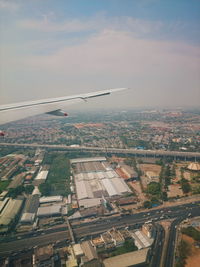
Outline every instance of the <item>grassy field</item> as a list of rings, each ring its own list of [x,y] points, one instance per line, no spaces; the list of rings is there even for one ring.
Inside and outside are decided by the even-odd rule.
[[[70,192],[70,164],[69,160],[66,156],[65,154],[54,154],[54,155],[51,159],[53,160],[50,162],[50,168],[48,176],[45,184],[48,188],[46,195],[61,195],[65,196],[69,194]]]

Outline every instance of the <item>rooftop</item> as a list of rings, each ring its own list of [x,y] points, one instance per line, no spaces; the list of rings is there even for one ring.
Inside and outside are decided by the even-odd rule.
[[[141,250],[127,253],[109,258],[104,260],[103,262],[105,266],[106,267],[122,267],[133,266],[138,264],[138,265],[146,262],[147,254],[149,249],[147,248]]]

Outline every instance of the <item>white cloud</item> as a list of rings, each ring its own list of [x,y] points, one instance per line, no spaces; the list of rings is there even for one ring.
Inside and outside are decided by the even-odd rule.
[[[0,0],[0,9],[8,10],[11,11],[15,10],[19,7],[17,3],[12,1],[6,0]]]
[[[1,58],[1,63],[4,67],[2,78],[2,88],[4,88],[4,99],[9,93],[9,102],[15,101],[14,97],[19,101],[26,98],[41,98],[65,95],[68,88],[68,93],[77,93],[84,91],[113,87],[129,87],[137,89],[124,100],[129,107],[139,105],[180,105],[188,103],[192,105],[198,104],[200,78],[199,74],[200,64],[200,51],[199,46],[189,45],[180,41],[173,41],[159,40],[155,38],[149,38],[149,35],[161,32],[167,26],[160,22],[150,22],[127,17],[109,19],[101,16],[85,20],[75,19],[57,23],[54,14],[43,15],[42,20],[24,20],[19,23],[20,28],[26,29],[34,36],[33,40],[26,39],[13,48],[8,46],[4,48],[4,52]],[[74,32],[85,32],[91,31],[89,35],[84,35],[84,39],[76,35],[77,41],[71,44],[64,38],[60,38],[52,34],[59,32],[69,33]],[[175,31],[177,26],[170,25],[171,29]],[[120,97],[117,102],[120,106]],[[16,93],[12,91],[16,87]],[[31,29],[37,31],[33,33]]]
[[[159,21],[149,21],[137,19],[130,17],[115,17],[109,18],[102,15],[97,15],[93,17],[85,19],[73,19],[62,21],[56,21],[56,18],[54,14],[44,14],[41,19],[31,19],[23,20],[18,23],[19,27],[29,30],[34,30],[42,32],[70,32],[68,33],[75,32],[82,32],[86,31],[97,30],[96,31],[105,29],[116,30],[120,30],[127,31],[142,35],[150,33],[157,33],[161,31],[166,25]]]

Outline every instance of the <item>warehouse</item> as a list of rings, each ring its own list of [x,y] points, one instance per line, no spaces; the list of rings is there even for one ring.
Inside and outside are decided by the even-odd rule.
[[[77,196],[79,200],[82,199],[88,198],[92,198],[94,197],[90,186],[88,182],[89,181],[75,181],[76,186]]]
[[[0,215],[1,213],[7,204],[9,200],[9,198],[6,198],[2,201],[0,201]]]
[[[3,210],[0,216],[0,231],[7,231],[11,223],[20,210],[23,201],[22,200],[10,199],[9,200]]]
[[[31,195],[26,201],[25,205],[24,212],[20,220],[21,223],[33,223],[39,206],[39,195]]]
[[[48,171],[40,171],[36,177],[35,180],[46,180],[48,173]]]
[[[35,213],[23,213],[23,214],[20,220],[21,223],[25,224],[29,223],[27,224],[32,223],[33,223],[35,218]]]
[[[100,201],[103,197],[111,197],[121,195],[128,193],[131,193],[131,191],[122,178],[119,177],[117,173],[113,170],[105,158],[94,158],[90,159],[86,158],[84,159],[79,159],[71,160],[71,163],[76,165],[73,165],[75,185],[76,187],[76,192],[78,201],[82,200],[91,199],[95,199],[93,206],[99,205]],[[91,207],[92,205],[92,201],[82,201],[78,206]]]
[[[93,158],[82,158],[72,159],[70,160],[71,164],[81,163],[88,162],[93,162],[98,161],[96,162],[106,161],[106,158],[104,157],[95,157]]]
[[[38,208],[37,215],[39,218],[42,217],[60,216],[61,214],[62,209],[61,205],[51,205],[53,206],[40,207]]]
[[[141,250],[127,253],[109,258],[104,260],[103,263],[105,267],[114,267],[112,266],[118,267],[137,266],[148,266],[147,262],[148,254],[149,249],[147,248]]]
[[[108,194],[110,197],[113,196],[118,195],[118,192],[110,179],[102,179],[101,182],[108,193]]]
[[[130,193],[131,191],[125,182],[120,178],[113,178],[111,179],[110,179],[114,185],[117,190],[117,191],[119,195],[127,193]]]
[[[62,202],[63,201],[63,197],[61,196],[51,196],[47,197],[41,197],[39,200],[40,204],[46,203],[57,202]]]

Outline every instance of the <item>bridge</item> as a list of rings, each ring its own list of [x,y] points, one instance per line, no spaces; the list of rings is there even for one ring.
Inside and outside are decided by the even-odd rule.
[[[146,150],[130,149],[108,148],[97,147],[75,146],[58,145],[40,144],[33,144],[13,143],[0,143],[0,146],[11,147],[33,148],[41,148],[57,150],[71,151],[84,152],[90,152],[92,153],[97,152],[105,154],[112,154],[124,156],[146,157],[163,158],[173,158],[174,160],[178,159],[195,161],[200,160],[200,152],[173,151],[157,150]]]

